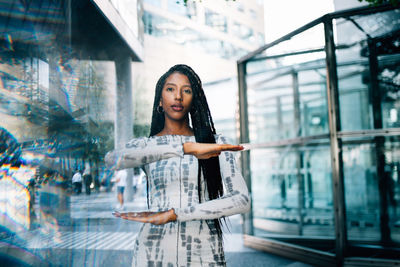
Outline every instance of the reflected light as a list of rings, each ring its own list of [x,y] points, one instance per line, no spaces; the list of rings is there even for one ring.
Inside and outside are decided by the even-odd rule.
[[[393,122],[397,122],[398,118],[397,114],[397,110],[394,108],[390,110],[390,121]]]

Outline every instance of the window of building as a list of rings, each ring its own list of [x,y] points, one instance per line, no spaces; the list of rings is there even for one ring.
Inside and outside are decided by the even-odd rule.
[[[234,22],[232,28],[232,33],[237,37],[244,40],[248,40],[253,37],[253,29],[249,27],[244,25],[237,22]]]
[[[257,41],[259,45],[261,45],[265,44],[265,38],[264,34],[260,33],[257,33]]]
[[[227,32],[227,18],[224,16],[208,9],[206,9],[205,14],[205,24],[218,30],[223,32]]]
[[[144,11],[142,18],[144,26],[144,33],[147,34],[155,36],[161,36],[166,35],[168,29],[172,27],[175,23],[162,17],[156,16],[148,12]]]
[[[148,3],[149,4],[157,7],[161,7],[161,0],[144,0],[144,3]]]
[[[204,35],[183,25],[177,23],[173,21],[166,19],[145,11],[142,18],[144,25],[145,33],[154,36],[162,38],[181,45],[188,45],[195,49],[206,53],[220,56],[220,57],[229,59],[234,58],[238,58],[249,52],[235,47],[233,44]]]
[[[185,16],[189,18],[193,18],[197,16],[197,14],[196,3],[192,1],[188,1],[186,4],[186,6],[182,0],[168,0],[168,11],[169,11],[178,15]]]
[[[250,8],[249,12],[251,16],[252,19],[257,19],[257,14],[255,10],[251,9]]]
[[[245,9],[244,8],[243,4],[239,2],[236,2],[236,7],[239,12],[244,12]]]

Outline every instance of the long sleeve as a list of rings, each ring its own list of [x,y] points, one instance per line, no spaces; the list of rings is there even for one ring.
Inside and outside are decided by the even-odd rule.
[[[222,152],[219,158],[221,174],[225,191],[223,196],[217,199],[211,200],[192,206],[184,208],[174,208],[178,221],[202,220],[205,219],[214,219],[235,214],[248,212],[250,208],[250,198],[246,184],[239,169],[238,168],[235,161],[235,157],[233,152]],[[217,143],[226,143],[225,138],[218,136]]]
[[[108,152],[105,158],[105,162],[107,166],[117,170],[131,168],[141,166],[153,162],[174,157],[183,157],[184,154],[182,140],[179,136],[174,136],[174,138],[167,138],[164,136],[155,136],[148,138],[144,137],[132,139],[131,141],[126,144],[124,149]]]

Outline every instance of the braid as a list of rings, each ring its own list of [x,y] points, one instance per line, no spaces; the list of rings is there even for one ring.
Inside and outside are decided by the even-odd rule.
[[[172,67],[164,74],[161,76],[156,85],[156,89],[153,108],[150,136],[153,136],[162,131],[164,127],[165,121],[164,114],[157,111],[160,101],[163,87],[167,78],[173,73],[177,72],[187,76],[192,88],[193,96],[192,108],[190,112],[190,116],[195,137],[196,142],[203,143],[216,143],[215,136],[216,132],[205,94],[202,87],[202,83],[199,77],[192,68],[186,65],[180,64]],[[201,195],[201,174],[202,172],[208,192],[208,196],[210,200],[218,198],[223,195],[223,188],[219,160],[217,156],[206,160],[198,160],[199,165],[198,170],[198,190],[199,202],[202,202]],[[221,223],[219,218],[212,220],[207,220],[207,224],[212,232],[217,233],[219,237],[222,237]],[[147,189],[147,199],[148,197],[148,187]]]

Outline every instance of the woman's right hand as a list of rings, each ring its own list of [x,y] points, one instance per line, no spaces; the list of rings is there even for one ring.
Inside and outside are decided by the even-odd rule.
[[[189,154],[194,156],[199,159],[208,159],[212,157],[216,157],[220,155],[222,151],[239,151],[244,149],[244,147],[240,145],[222,144],[203,143],[199,143],[187,142],[189,143],[184,143],[183,146],[184,154]]]

